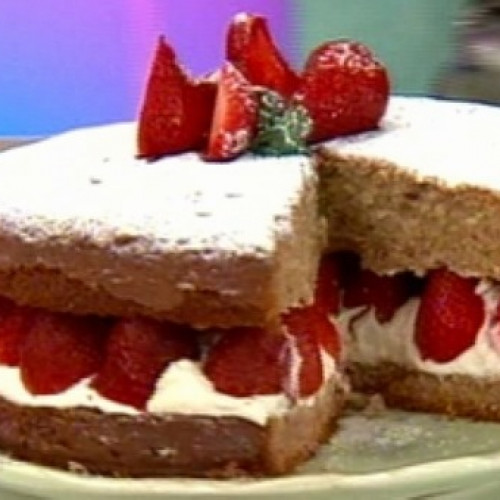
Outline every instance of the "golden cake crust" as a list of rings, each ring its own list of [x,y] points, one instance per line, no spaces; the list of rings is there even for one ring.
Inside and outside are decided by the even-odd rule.
[[[203,195],[190,186],[188,174],[184,173],[181,194],[176,198],[175,177],[186,165],[175,157],[165,159],[166,164],[147,165],[134,158],[133,145],[121,143],[133,138],[133,124],[119,124],[97,129],[77,131],[0,155],[4,183],[0,227],[0,293],[20,303],[80,314],[94,313],[123,316],[139,314],[200,327],[264,326],[289,308],[311,301],[319,259],[325,240],[325,226],[317,217],[317,179],[306,158],[295,157],[290,180],[276,204],[261,214],[245,214],[240,233],[233,227],[229,234],[220,233],[227,218],[234,225],[238,217],[229,216],[228,211],[259,203],[260,187],[255,179],[250,189],[241,181],[224,183],[224,176],[231,174],[237,179],[246,171],[248,178],[264,179],[268,176],[268,163],[254,167],[249,159],[235,165],[206,165],[200,160],[188,158],[186,170],[203,176],[216,175],[222,187],[213,182],[207,189],[205,203],[214,213],[197,212],[197,198]],[[47,181],[42,195],[24,190],[26,179],[19,172],[32,167],[35,176],[50,177],[55,165],[66,171],[82,209],[94,202],[89,185],[106,191],[112,200],[109,217],[107,199],[103,194],[95,203],[98,208],[95,220],[92,210],[80,220],[79,204],[75,215],[64,203],[68,196],[61,180]],[[130,230],[120,213],[128,195],[148,196],[136,182],[144,183],[146,189],[149,176],[169,184],[169,192],[156,189],[151,216],[146,208]],[[178,229],[184,225],[181,209],[189,211],[187,219],[195,228],[204,227],[201,222],[194,223],[192,218],[213,219],[206,236],[193,232],[193,241],[178,240],[168,230],[176,225],[177,234],[188,234],[189,230]],[[72,160],[72,148],[92,151],[92,146],[98,149],[87,158],[74,157],[75,166],[64,162]],[[112,167],[107,167],[107,138],[109,134],[110,150],[116,149]],[[55,189],[62,194],[54,207],[45,200]],[[87,179],[89,168],[94,168],[104,180]],[[281,162],[276,171],[286,175],[288,164]],[[180,222],[164,223],[162,207],[167,212],[166,219]],[[271,185],[263,194],[270,197],[274,192]],[[219,202],[249,198],[245,202]],[[120,180],[122,163],[125,181]],[[30,205],[30,195],[38,200]],[[233,175],[230,167],[240,168]],[[265,248],[259,246],[264,240]]]
[[[390,273],[401,270],[410,270],[422,275],[430,269],[445,266],[462,275],[500,279],[500,227],[498,223],[500,211],[500,193],[471,185],[449,186],[437,178],[419,178],[416,174],[383,160],[342,154],[324,148],[319,154],[317,165],[320,176],[320,200],[321,210],[328,220],[330,250],[343,249],[354,250],[361,255],[365,266],[381,273]]]

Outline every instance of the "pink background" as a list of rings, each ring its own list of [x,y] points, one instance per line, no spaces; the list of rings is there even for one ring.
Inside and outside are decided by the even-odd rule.
[[[259,12],[267,16],[280,45],[289,48],[294,46],[289,29],[293,2],[285,0],[122,0],[16,0],[1,3],[0,12],[0,135],[43,135],[82,125],[132,119],[135,117],[148,67],[157,36],[163,33],[176,49],[180,60],[195,74],[208,72],[220,65],[224,54],[224,39],[228,20],[239,11]]]

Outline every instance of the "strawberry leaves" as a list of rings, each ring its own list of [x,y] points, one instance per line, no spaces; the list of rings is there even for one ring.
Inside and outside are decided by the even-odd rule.
[[[268,90],[261,90],[259,94],[259,108],[257,132],[250,149],[255,153],[264,156],[279,156],[293,154],[304,154],[308,152],[306,143],[312,129],[312,122],[306,109],[301,105],[294,103],[288,103],[279,93]]]

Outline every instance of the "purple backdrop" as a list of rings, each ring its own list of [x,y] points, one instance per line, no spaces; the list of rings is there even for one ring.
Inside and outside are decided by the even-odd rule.
[[[43,135],[82,125],[130,119],[135,117],[145,78],[157,36],[163,33],[176,49],[180,60],[196,74],[207,72],[218,66],[223,58],[225,34],[228,20],[239,11],[258,12],[266,15],[281,46],[291,49],[296,44],[291,38],[293,30],[289,29],[293,0],[43,0],[18,0],[3,3],[0,9],[0,135]]]

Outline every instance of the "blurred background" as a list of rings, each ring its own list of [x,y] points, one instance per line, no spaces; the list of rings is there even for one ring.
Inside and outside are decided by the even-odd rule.
[[[280,47],[296,69],[300,69],[309,51],[325,39],[352,37],[369,44],[389,68],[396,93],[427,94],[500,102],[500,0],[104,0],[2,0],[0,11],[0,136],[34,136],[45,135],[80,126],[135,118],[157,36],[163,33],[175,48],[181,61],[195,74],[203,74],[219,66],[224,56],[224,38],[228,20],[236,13],[242,11],[261,13],[267,16]]]

